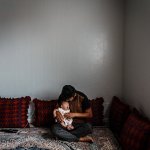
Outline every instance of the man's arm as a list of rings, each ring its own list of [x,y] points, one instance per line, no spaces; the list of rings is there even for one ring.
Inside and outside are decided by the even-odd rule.
[[[73,118],[77,117],[78,118],[92,118],[93,116],[92,110],[91,107],[87,109],[86,108],[85,112],[81,113],[66,113],[64,116],[67,118]]]
[[[84,118],[92,118],[93,116],[92,110],[91,107],[87,109],[86,109],[84,113],[75,113],[75,117]]]
[[[54,118],[56,118],[58,122],[63,122],[64,118],[60,112],[59,113],[58,109],[54,109],[53,114]]]

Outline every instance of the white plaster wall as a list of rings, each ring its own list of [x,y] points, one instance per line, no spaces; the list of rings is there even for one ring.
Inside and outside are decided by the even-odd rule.
[[[128,103],[138,108],[139,109],[146,115],[150,118],[150,90],[149,92],[150,86],[150,66],[149,68],[150,62],[150,1],[148,0],[128,0],[127,2],[126,17],[126,30],[125,51],[124,76],[124,96]]]
[[[90,98],[94,98],[98,96],[103,96],[107,106],[113,95],[122,96],[122,44],[123,32],[122,28],[123,18],[123,5],[122,0],[42,0],[0,0],[0,96],[11,97],[18,97],[28,95],[34,98],[50,99],[57,98],[61,91],[61,88],[66,84],[70,84],[87,94]]]

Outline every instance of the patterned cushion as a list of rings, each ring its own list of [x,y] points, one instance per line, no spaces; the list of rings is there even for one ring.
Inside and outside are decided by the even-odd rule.
[[[130,110],[128,105],[120,101],[120,99],[118,97],[114,96],[112,100],[112,102],[110,108],[109,118],[110,128],[116,135],[119,135],[123,126],[123,125],[127,118],[129,114]]]
[[[39,127],[48,127],[52,124],[53,124],[55,120],[54,121],[53,115],[53,111],[57,104],[57,100],[46,101],[44,100],[34,99],[33,101],[35,105],[35,118],[34,123],[33,121],[34,126]],[[103,112],[104,108],[102,104],[103,104],[104,101],[103,98],[95,98],[97,99],[93,100],[90,101],[93,113],[93,117],[92,119],[88,119],[88,121],[92,123],[92,124],[96,126],[101,125],[103,125]]]
[[[56,107],[57,101],[58,100],[54,100],[48,101],[44,100],[34,99],[33,101],[35,105],[35,119],[33,124],[35,125],[33,126],[40,127],[50,127],[50,125],[54,123],[53,112],[54,108]]]
[[[138,116],[137,114],[133,113],[131,114],[130,114],[124,125],[123,129],[121,133],[121,143],[124,150],[142,150],[146,149],[147,144],[148,145],[147,141],[148,143],[148,138],[150,134],[150,121],[144,119]]]
[[[146,150],[150,150],[150,138],[149,136],[146,148]]]
[[[104,117],[103,112],[104,108],[103,104],[104,100],[101,96],[100,98],[97,98],[90,101],[91,106],[93,114],[93,118],[92,118],[88,120],[91,124],[92,123],[93,126],[96,126],[103,125],[103,119]]]
[[[28,95],[27,97],[17,98],[0,98],[0,128],[22,128],[29,127],[27,119],[27,115],[29,104],[29,103],[31,99]]]

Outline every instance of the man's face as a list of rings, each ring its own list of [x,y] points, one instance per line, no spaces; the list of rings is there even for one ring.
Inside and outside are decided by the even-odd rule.
[[[76,94],[75,92],[74,96],[73,96],[68,99],[67,100],[67,101],[71,101],[75,98]]]

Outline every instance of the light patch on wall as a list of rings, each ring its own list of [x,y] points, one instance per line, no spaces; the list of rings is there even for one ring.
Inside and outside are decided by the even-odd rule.
[[[93,44],[93,51],[91,51],[91,58],[94,64],[103,64],[104,56],[104,52],[105,44],[104,40],[105,41],[102,35],[101,38],[99,38],[95,39],[94,43]]]

